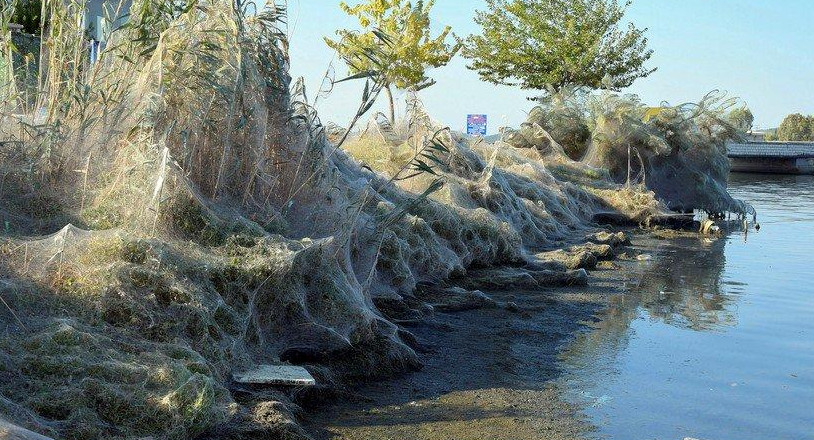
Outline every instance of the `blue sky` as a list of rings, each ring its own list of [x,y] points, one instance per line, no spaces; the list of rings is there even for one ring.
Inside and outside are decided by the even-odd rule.
[[[626,18],[640,27],[647,27],[650,46],[655,52],[649,64],[660,69],[649,77],[638,81],[624,92],[637,93],[646,103],[657,104],[663,101],[676,104],[698,100],[713,89],[721,89],[746,101],[755,115],[757,127],[776,127],[786,114],[797,112],[814,113],[814,33],[810,30],[814,17],[814,0],[635,0]],[[438,82],[435,86],[421,92],[420,96],[433,117],[454,129],[462,129],[467,113],[486,113],[489,117],[491,133],[500,125],[518,126],[533,105],[526,99],[532,92],[482,82],[475,73],[466,68],[467,61],[458,56],[449,66],[428,73]],[[305,78],[311,95],[315,93],[334,54],[323,42],[323,36],[333,36],[337,29],[357,26],[355,21],[338,9],[338,0],[289,0],[292,76]],[[479,27],[471,21],[475,10],[484,8],[484,0],[437,0],[432,16],[434,26],[450,25],[457,34],[463,36],[479,32]],[[327,99],[321,99],[317,107],[323,120],[345,125],[357,108],[362,87],[361,83],[344,83],[339,85]],[[338,59],[335,63],[337,78],[348,72]],[[380,104],[383,111],[386,99],[383,94]],[[397,92],[396,98],[403,98],[403,93]]]

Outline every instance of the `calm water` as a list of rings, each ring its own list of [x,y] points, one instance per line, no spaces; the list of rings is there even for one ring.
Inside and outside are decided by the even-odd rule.
[[[654,258],[643,264],[641,282],[630,286],[630,294],[618,299],[595,326],[595,330],[579,336],[560,356],[574,399],[589,405],[588,414],[599,428],[598,438],[621,440],[695,438],[709,440],[814,440],[814,177],[733,175],[730,188],[735,196],[751,202],[759,212],[760,232],[734,233],[720,240],[685,239],[654,250]]]

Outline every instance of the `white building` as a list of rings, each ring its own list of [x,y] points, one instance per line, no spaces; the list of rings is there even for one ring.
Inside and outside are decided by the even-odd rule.
[[[749,131],[748,131],[746,136],[749,143],[750,142],[764,142],[766,138],[766,132],[762,130],[751,130]]]
[[[109,37],[112,30],[127,20],[127,15],[133,0],[87,0],[84,20],[86,29],[91,40],[89,51],[90,51],[90,61],[94,63]]]
[[[85,23],[90,35],[95,40],[105,42],[114,24],[119,24],[127,19],[125,17],[129,12],[133,0],[126,0],[121,3],[121,8],[119,0],[87,0],[86,7]],[[116,13],[120,7],[121,10]]]

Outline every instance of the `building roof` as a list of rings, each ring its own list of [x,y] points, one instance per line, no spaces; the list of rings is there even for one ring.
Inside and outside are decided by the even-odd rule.
[[[814,158],[814,143],[800,142],[753,142],[749,143],[732,143],[727,145],[728,157],[763,157],[786,158]]]

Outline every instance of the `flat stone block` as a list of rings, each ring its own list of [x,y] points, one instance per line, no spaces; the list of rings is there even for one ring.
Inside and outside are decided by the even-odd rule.
[[[233,380],[238,383],[244,384],[261,385],[299,386],[312,386],[316,384],[315,380],[305,368],[297,366],[285,365],[260,365],[253,369],[236,373],[233,374]]]

